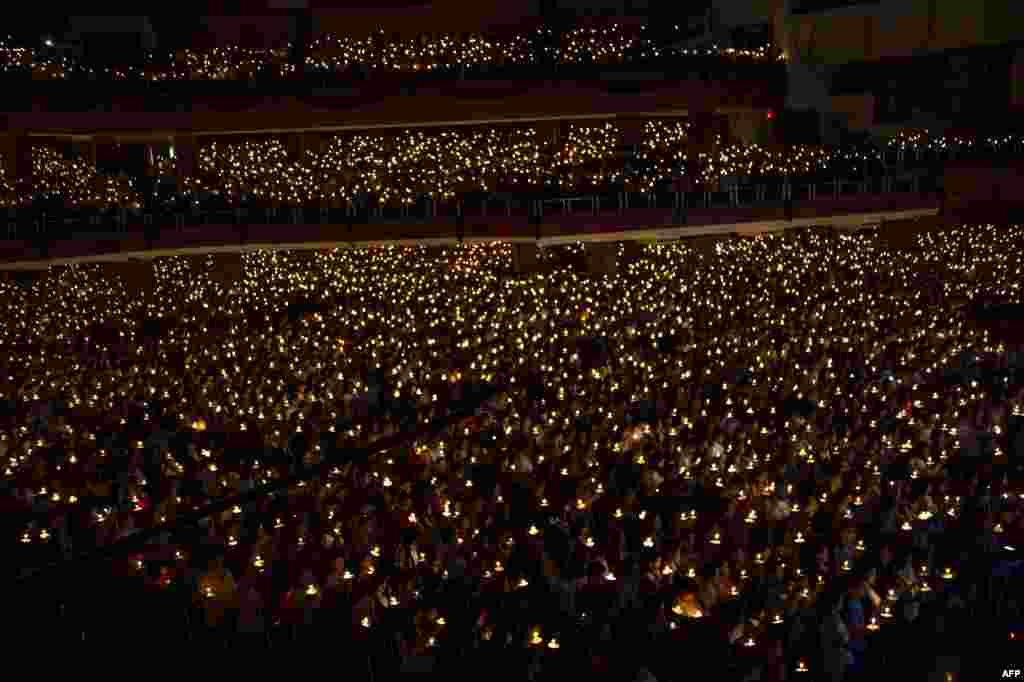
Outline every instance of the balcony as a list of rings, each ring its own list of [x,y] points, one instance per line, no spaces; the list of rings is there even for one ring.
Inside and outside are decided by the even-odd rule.
[[[433,204],[427,201],[405,209],[363,209],[322,207],[288,208],[246,207],[230,209],[192,207],[188,210],[41,211],[26,209],[6,211],[7,239],[0,242],[0,263],[129,253],[159,252],[219,246],[271,246],[276,244],[357,243],[366,244],[399,240],[420,241],[436,239],[502,239],[533,240],[580,234],[606,234],[666,228],[721,226],[768,221],[802,220],[865,213],[939,209],[941,199],[934,190],[900,191],[899,182],[883,179],[875,183],[838,183],[842,191],[836,195],[836,180],[783,183],[756,183],[738,191],[622,193],[559,196],[536,194],[486,194],[472,201]]]

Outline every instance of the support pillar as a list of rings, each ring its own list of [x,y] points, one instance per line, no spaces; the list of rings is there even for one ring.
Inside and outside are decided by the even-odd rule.
[[[197,142],[194,135],[183,134],[174,136],[173,146],[175,161],[175,172],[178,192],[183,192],[185,188],[185,180],[195,175],[196,167],[196,151]]]
[[[707,109],[694,108],[691,117],[691,125],[687,141],[687,148],[688,170],[694,179],[699,182],[703,175],[706,164],[705,160],[713,153],[715,145],[715,118],[713,112]]]
[[[111,136],[97,136],[93,138],[93,148],[91,151],[93,157],[92,162],[93,167],[99,172],[106,172],[106,168],[115,165],[118,158],[119,152],[115,138]]]
[[[1010,66],[1010,94],[1011,108],[1019,112],[1024,110],[1024,48],[1018,48],[1015,52],[1013,59]]]
[[[17,171],[16,167],[17,151],[17,139],[15,135],[11,133],[7,133],[0,137],[0,143],[2,143],[2,148],[0,148],[0,156],[3,162],[4,181],[13,187],[17,181]]]
[[[33,183],[33,174],[31,140],[23,131],[10,131],[2,136],[5,181],[15,189],[16,194],[23,195],[31,190]]]
[[[643,126],[643,121],[639,119],[626,119],[619,122],[619,127],[623,136],[623,144],[637,149],[642,142]]]
[[[97,162],[97,142],[96,138],[90,138],[89,141],[82,146],[82,160],[90,166],[88,167],[95,169]]]
[[[287,147],[290,155],[294,161],[298,161],[302,159],[307,148],[308,141],[306,135],[300,132],[289,135],[287,139]]]
[[[538,143],[550,142],[557,149],[559,145],[563,140],[568,130],[568,123],[563,121],[557,121],[553,122],[539,122],[536,126]],[[564,124],[565,130],[562,129]]]

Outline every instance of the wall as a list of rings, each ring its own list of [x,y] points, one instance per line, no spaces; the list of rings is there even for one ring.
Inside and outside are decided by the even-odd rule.
[[[994,46],[1024,36],[1024,15],[1012,0],[984,0],[968,3],[957,0],[892,0],[876,5],[865,5],[809,14],[777,16],[776,27],[789,58],[790,86],[786,105],[793,109],[810,108],[834,112],[849,119],[852,128],[865,129],[879,122],[944,126],[956,121],[968,127],[989,119],[992,112],[1006,112],[1013,80],[1021,81],[1021,66],[1015,72]],[[1019,106],[1024,105],[1024,90],[1017,84]],[[841,75],[833,70],[844,64]],[[957,55],[956,50],[967,50],[967,54]]]
[[[476,0],[469,2],[462,0],[436,0],[418,7],[398,9],[385,9],[373,7],[369,2],[365,8],[350,8],[343,11],[318,8],[312,9],[314,37],[325,33],[362,37],[383,28],[387,33],[405,37],[413,37],[421,33],[444,33],[505,31],[519,24],[538,22],[538,0]]]
[[[143,33],[151,30],[150,22],[146,16],[122,16],[105,15],[101,16],[70,16],[68,23],[72,32],[79,33]]]
[[[832,66],[821,64],[794,63],[788,66],[789,78],[789,84],[786,103],[787,108],[798,109],[812,109],[825,110],[830,103],[828,90],[831,79]]]
[[[874,126],[874,118],[876,102],[874,96],[870,94],[860,94],[858,95],[831,96],[831,107],[832,111],[844,117],[847,127],[851,130],[863,131]]]
[[[891,0],[878,5],[866,5],[810,14],[777,16],[776,29],[788,51],[798,60],[837,63],[859,59],[875,59],[905,56],[983,45],[998,44],[1020,39],[1024,34],[1024,15],[1017,0]]]
[[[226,16],[206,16],[202,18],[204,34],[200,43],[208,45],[219,45],[235,44],[247,47],[285,47],[290,40],[291,18],[283,14],[278,15]]]
[[[955,49],[969,46],[983,41],[983,33],[985,22],[984,16],[990,3],[983,0],[976,0],[970,3],[958,2],[951,0],[937,0],[937,11],[933,49]]]
[[[1024,12],[1019,2],[1010,2],[1003,0],[989,0],[985,5],[983,36],[986,43],[991,44],[997,44],[1020,39],[1024,36]]]
[[[573,86],[540,82],[529,83],[525,92],[506,96],[500,90],[491,97],[460,93],[457,85],[418,90],[414,100],[404,96],[384,97],[372,102],[363,102],[355,98],[325,97],[309,101],[286,97],[242,114],[228,111],[84,113],[44,112],[12,112],[0,118],[7,128],[69,132],[77,130],[144,135],[149,139],[168,138],[175,131],[205,131],[272,130],[334,126],[365,126],[419,122],[482,121],[534,117],[663,113],[669,115],[694,109],[698,106],[713,108],[781,108],[783,98],[764,82],[732,81],[668,80],[650,83],[651,89],[623,94],[608,93],[607,83],[577,81]]]
[[[25,134],[25,130],[9,130],[0,136],[0,150],[5,158],[5,169],[6,181],[15,187],[19,179],[26,180],[32,177],[31,140]]]
[[[868,29],[871,33],[871,51],[865,56],[870,59],[893,57],[911,56],[927,49],[935,30],[935,0],[917,0],[908,7],[904,7],[899,11],[885,11],[870,15],[869,25]]]
[[[548,4],[554,11],[573,14],[580,16],[621,16],[635,14],[648,13],[655,3],[651,0],[549,0]]]
[[[1020,48],[1016,52],[1015,56],[1010,68],[1011,90],[1011,107],[1018,109],[1024,109],[1024,48]]]
[[[767,118],[767,112],[759,111],[751,111],[749,112],[742,112],[729,116],[728,120],[730,140],[746,144],[768,144],[772,125]]]
[[[989,166],[981,164],[953,163],[946,166],[944,178],[946,197],[945,209],[948,216],[953,216],[961,220],[971,220],[972,216],[978,220],[989,220],[1013,212],[1020,212],[1024,204],[1024,167],[998,166]]]
[[[781,0],[714,0],[713,4],[717,12],[717,18],[720,23],[727,26],[742,26],[763,23],[770,20],[774,15],[776,9],[782,5]]]
[[[121,43],[146,49],[156,48],[156,38],[148,18],[144,16],[118,16],[104,15],[102,16],[77,16],[69,17],[68,26],[70,30],[68,37],[74,41],[81,40],[89,41],[104,40],[104,36],[108,36]]]

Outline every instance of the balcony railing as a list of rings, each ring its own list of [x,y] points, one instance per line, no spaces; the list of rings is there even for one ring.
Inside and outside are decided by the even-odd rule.
[[[404,208],[337,206],[280,207],[251,205],[233,207],[192,202],[149,209],[65,210],[35,206],[6,210],[6,240],[0,243],[0,261],[17,261],[219,245],[330,242],[363,242],[399,240],[494,238],[536,239],[570,234],[605,233],[684,226],[718,225],[762,221],[792,220],[848,214],[932,208],[942,201],[934,183],[904,178],[882,177],[859,182],[838,179],[798,182],[725,183],[714,191],[613,192],[565,195],[536,193],[475,195],[465,200],[440,203],[425,201]]]

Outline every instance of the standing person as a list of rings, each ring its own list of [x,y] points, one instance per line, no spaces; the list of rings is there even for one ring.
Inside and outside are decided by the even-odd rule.
[[[849,671],[851,675],[862,675],[866,669],[867,650],[866,629],[867,622],[866,613],[869,601],[873,610],[877,610],[882,602],[872,586],[872,582],[876,579],[873,572],[858,574],[850,581],[845,600],[843,614],[849,634],[849,648],[851,655],[851,663]]]
[[[788,221],[792,221],[794,217],[794,211],[792,193],[792,188],[790,182],[790,178],[786,176],[783,183],[785,218]]]
[[[822,661],[825,679],[835,682],[842,682],[849,666],[854,662],[850,649],[850,633],[842,619],[843,599],[843,594],[824,594],[819,599],[818,612],[822,651]]]
[[[209,568],[199,579],[199,591],[197,598],[202,606],[207,635],[211,644],[220,645],[224,642],[227,634],[226,629],[229,623],[229,610],[234,606],[236,597],[236,583],[230,570],[226,567],[222,558],[218,556],[209,563]]]
[[[155,506],[162,502],[164,495],[163,464],[161,453],[169,447],[171,435],[170,424],[165,416],[161,420],[158,430],[151,435],[146,444],[144,451],[144,475],[149,484],[149,488]]]

